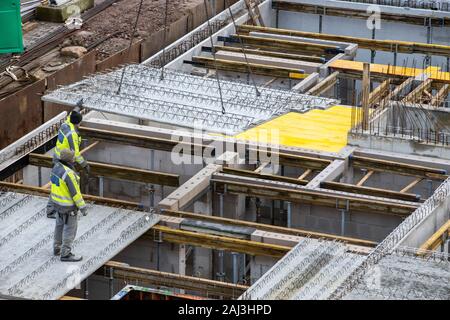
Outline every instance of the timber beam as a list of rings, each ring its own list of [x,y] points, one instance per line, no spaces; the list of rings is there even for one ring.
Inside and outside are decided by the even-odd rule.
[[[396,173],[400,175],[404,175],[437,180],[445,180],[448,176],[446,170],[415,165],[384,160],[365,157],[357,156],[351,156],[351,162],[354,167],[363,168],[374,171],[379,172],[385,172]]]
[[[248,286],[212,280],[207,279],[159,271],[148,269],[129,266],[126,264],[114,261],[109,261],[104,264],[103,268],[97,271],[97,274],[110,277],[121,280],[130,280],[142,282],[153,286],[157,286],[202,292],[206,296],[214,295],[215,296],[223,296],[227,298],[235,299],[248,289]]]
[[[251,54],[259,55],[263,56],[279,58],[318,63],[325,63],[326,59],[322,57],[307,55],[293,54],[282,52],[271,51],[255,49],[228,46],[214,45],[214,52],[223,51]],[[202,50],[211,52],[211,47],[202,47]]]
[[[425,91],[430,89],[432,85],[433,80],[429,78],[422,82],[413,90],[402,100],[402,102],[407,103],[421,103],[422,97]]]
[[[423,250],[436,250],[439,246],[443,244],[443,243],[450,235],[450,220],[448,220],[445,224],[438,229],[428,240],[421,245],[420,249]]]
[[[116,143],[151,149],[155,150],[171,152],[175,146],[179,146],[185,150],[191,150],[193,155],[195,150],[200,150],[204,151],[208,146],[204,145],[173,140],[132,134],[122,132],[98,129],[84,127],[80,127],[79,130],[83,137],[88,137],[100,141]]]
[[[306,78],[309,75],[304,73],[304,70],[281,67],[274,66],[262,64],[252,63],[248,63],[238,61],[234,61],[221,59],[215,59],[207,57],[199,56],[194,56],[191,61],[183,61],[186,63],[191,63],[197,66],[207,68],[214,69],[216,68],[220,70],[233,72],[248,73],[250,68],[252,73],[259,75],[275,77],[279,78],[302,79]]]
[[[346,242],[350,244],[364,246],[372,247],[376,245],[375,242],[359,239],[332,235],[304,230],[275,226],[238,220],[204,215],[179,211],[161,210],[158,214],[165,216],[185,218],[196,220],[237,226],[252,227],[259,230],[298,236],[307,236],[315,238],[323,238],[333,240],[338,240]],[[138,210],[142,211],[143,207],[139,203],[89,195],[84,194],[83,197],[86,201],[91,201],[97,204],[115,207],[120,207],[132,210]],[[41,196],[49,196],[50,190],[37,187],[5,182],[0,181],[0,189],[21,193],[30,194]]]
[[[223,167],[222,170],[223,173],[236,175],[241,176],[263,179],[288,183],[304,186],[308,184],[308,181],[306,180],[282,176],[270,174],[260,173],[254,171],[248,170],[231,168],[227,167]]]
[[[381,40],[347,36],[331,34],[318,33],[284,29],[246,25],[237,26],[237,33],[242,34],[248,34],[253,31],[274,34],[293,36],[308,38],[325,40],[358,44],[358,47],[364,49],[379,51],[393,52],[395,49],[399,53],[403,53],[410,54],[417,53],[429,55],[446,56],[450,56],[450,46],[445,45],[431,44],[416,42],[393,40]]]
[[[372,91],[369,96],[369,106],[372,107],[382,102],[385,97],[389,94],[390,86],[390,79],[386,79],[386,80],[382,82],[379,86]]]
[[[332,235],[304,230],[275,226],[232,219],[202,215],[203,214],[198,214],[178,211],[162,210],[158,213],[164,216],[178,217],[214,223],[219,223],[237,226],[252,227],[259,230],[298,236],[306,236],[316,238],[322,238],[343,241],[355,245],[372,247],[376,245],[375,242],[359,239]],[[83,198],[87,201],[91,201],[97,204],[115,207],[120,207],[132,210],[138,210],[142,211],[143,207],[139,203],[89,195],[83,195]],[[49,196],[50,190],[37,187],[5,182],[0,181],[0,189],[16,192],[41,196]]]
[[[170,228],[165,226],[155,225],[145,235],[149,236],[152,239],[160,239],[169,243],[186,244],[204,248],[225,250],[226,251],[243,253],[255,256],[267,256],[277,258],[283,257],[287,252],[291,250],[291,247],[271,244],[248,240],[246,240],[229,237],[189,231]]]
[[[320,184],[321,188],[345,192],[357,194],[360,194],[387,198],[405,201],[416,202],[420,201],[420,196],[415,194],[403,193],[382,189],[369,187],[365,187],[361,185],[354,185],[330,181],[325,181]],[[247,170],[224,167],[222,170],[223,173],[268,180],[294,184],[304,186],[308,184],[307,180],[270,174],[257,173],[253,171]]]
[[[91,169],[91,174],[95,176],[101,176],[114,179],[126,180],[135,182],[150,183],[167,186],[175,187],[179,187],[179,175],[173,174],[128,167],[120,165],[105,164],[103,163],[88,161]],[[29,164],[37,166],[51,168],[53,167],[52,157],[47,155],[35,154],[29,154]]]
[[[420,195],[409,193],[404,193],[383,189],[370,187],[360,186],[349,184],[337,182],[330,181],[321,182],[321,188],[351,193],[361,194],[373,196],[393,199],[412,202],[420,202]]]
[[[269,199],[289,201],[296,203],[302,203],[341,209],[370,212],[381,214],[395,215],[405,217],[409,215],[418,208],[419,204],[406,204],[381,200],[370,199],[354,196],[349,196],[338,194],[331,192],[319,191],[303,189],[295,189],[276,187],[239,182],[224,180],[217,177],[210,180],[214,184],[216,192],[228,192],[238,194],[243,194],[254,197],[260,197]]]
[[[331,16],[336,16],[348,18],[369,19],[373,13],[365,10],[361,10],[345,8],[338,8],[330,6],[320,6],[311,4],[307,4],[278,0],[274,0],[272,3],[272,8],[276,10],[288,11]],[[428,17],[432,26],[440,26],[450,24],[450,18],[437,18],[413,15],[402,15],[391,13],[383,12],[380,17],[386,21],[392,21],[420,25],[424,25],[424,24]]]
[[[142,210],[142,206],[139,203],[102,197],[84,194],[82,194],[84,201],[94,202],[96,204],[114,207],[119,207],[132,210]],[[50,190],[45,188],[14,183],[0,181],[0,190],[5,190],[13,192],[21,193],[40,196],[48,197],[50,194]]]
[[[185,150],[191,150],[193,155],[196,150],[205,152],[205,149],[213,149],[214,145],[208,145],[196,144],[192,142],[183,142],[166,139],[150,137],[141,135],[131,134],[115,131],[96,129],[84,127],[80,127],[80,131],[82,135],[90,138],[106,142],[115,143],[151,149],[163,151],[171,152],[175,146],[180,145]],[[280,152],[272,151],[268,148],[263,150],[269,157],[273,155],[278,157],[281,165],[304,168],[315,170],[321,170],[327,167],[331,162],[330,160],[305,156],[291,154]],[[259,160],[259,149],[257,148],[248,147],[251,158],[253,153],[255,154],[255,160]],[[247,144],[248,143],[236,141],[235,144],[243,143],[247,149]],[[210,153],[214,156],[214,150]]]
[[[271,225],[253,222],[206,215],[182,211],[174,211],[161,209],[160,214],[166,216],[183,218],[232,226],[254,228],[258,230],[288,235],[306,237],[318,239],[324,239],[332,241],[341,241],[353,245],[368,247],[375,247],[377,243],[376,242],[355,238],[347,237],[312,231]]]
[[[247,46],[247,45],[258,48],[272,50],[276,49],[280,51],[297,54],[306,53],[317,55],[334,55],[345,52],[337,45],[320,44],[303,41],[294,41],[288,40],[267,38],[243,35],[237,35],[232,35],[228,37],[219,37],[218,41],[223,41],[226,43],[241,43]]]
[[[321,94],[325,92],[335,85],[337,81],[339,73],[338,71],[334,72],[318,83],[312,88],[308,90],[306,94],[319,96]]]
[[[278,157],[280,165],[282,165],[290,167],[294,167],[303,168],[314,170],[322,170],[326,168],[332,161],[327,159],[316,158],[307,156],[297,155],[262,149],[267,152],[267,156],[270,157],[274,156]],[[259,158],[255,159],[251,158],[253,153],[257,156],[259,156],[258,149],[253,148],[249,148],[251,160],[260,160]]]
[[[403,81],[388,94],[385,100],[385,101],[394,100],[399,100],[401,96],[402,92],[407,91],[405,90],[410,90],[409,88],[411,87],[414,81],[414,77],[410,77]]]
[[[443,104],[446,100],[449,94],[450,90],[450,85],[448,84],[444,84],[432,98],[430,104],[433,106],[438,107]]]

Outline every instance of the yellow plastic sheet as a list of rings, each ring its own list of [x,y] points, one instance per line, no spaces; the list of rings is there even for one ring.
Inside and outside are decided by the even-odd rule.
[[[334,106],[326,110],[312,110],[306,113],[302,113],[291,112],[269,121],[234,136],[239,139],[265,143],[272,143],[286,146],[297,147],[330,152],[338,152],[343,147],[347,145],[347,134],[351,127],[351,117],[352,107],[346,106]]]
[[[423,73],[427,73],[431,79],[443,82],[447,82],[450,83],[450,73],[441,71],[440,67],[435,66],[431,66],[425,69],[405,67],[401,66],[395,66],[379,64],[370,64],[370,71],[373,73],[384,74],[393,76],[414,77],[421,75]],[[342,70],[362,72],[364,63],[359,61],[341,60],[334,60],[330,65],[331,68],[335,68],[338,70],[344,69]]]

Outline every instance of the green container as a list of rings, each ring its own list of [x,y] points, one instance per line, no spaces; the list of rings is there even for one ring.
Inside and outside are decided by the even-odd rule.
[[[20,0],[0,0],[0,53],[18,53],[23,52],[22,24],[20,12]]]

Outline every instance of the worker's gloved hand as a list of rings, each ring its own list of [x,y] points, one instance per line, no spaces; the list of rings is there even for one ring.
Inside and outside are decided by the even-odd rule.
[[[82,107],[83,107],[84,99],[79,99],[81,100],[77,101],[76,106],[74,109],[75,111],[80,112]]]
[[[84,167],[85,172],[89,175],[90,175],[91,171],[90,165],[89,164],[85,164],[87,165]]]
[[[81,212],[83,216],[87,216],[88,212],[87,207],[83,207],[85,208],[81,208],[80,211]]]

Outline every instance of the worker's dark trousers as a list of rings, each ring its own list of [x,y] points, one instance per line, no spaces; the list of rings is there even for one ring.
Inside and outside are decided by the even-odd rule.
[[[61,256],[63,257],[69,255],[71,252],[72,246],[76,235],[77,229],[78,224],[77,215],[71,215],[71,213],[66,213],[62,214],[57,212],[56,216],[56,220],[54,236],[54,250],[61,250]]]

